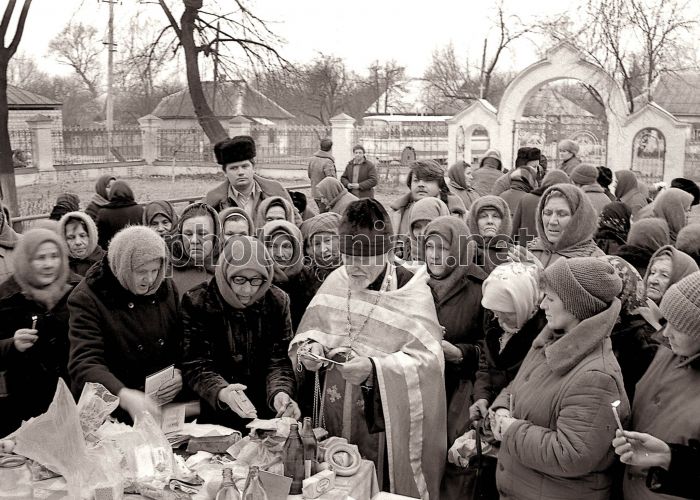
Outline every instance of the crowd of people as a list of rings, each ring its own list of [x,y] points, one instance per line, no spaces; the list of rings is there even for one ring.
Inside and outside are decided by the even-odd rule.
[[[87,382],[100,383],[120,399],[114,417],[129,423],[145,410],[157,415],[164,403],[198,401],[197,419],[242,430],[252,417],[311,416],[332,435],[345,437],[375,464],[381,488],[401,495],[430,499],[477,498],[581,499],[697,497],[700,442],[700,224],[687,224],[691,207],[700,201],[700,188],[688,179],[677,179],[653,199],[636,173],[588,165],[579,159],[575,141],[560,143],[561,165],[554,169],[537,148],[520,148],[512,170],[506,170],[496,149],[487,151],[476,169],[461,161],[446,170],[433,160],[413,160],[405,182],[409,191],[386,207],[374,198],[376,167],[359,144],[339,180],[330,140],[324,138],[309,164],[312,202],[255,173],[256,143],[246,135],[216,143],[214,151],[226,180],[180,212],[165,200],[138,205],[128,183],[108,175],[98,178],[94,196],[83,212],[75,195],[61,195],[51,216],[57,221],[16,234],[5,209],[0,214],[0,437],[14,432],[22,422],[47,410],[60,377],[66,380],[77,399]],[[469,465],[473,451],[464,439],[475,434],[498,453],[494,470]],[[144,393],[146,377],[174,364],[176,375],[151,398]],[[240,403],[244,392],[256,410]]]

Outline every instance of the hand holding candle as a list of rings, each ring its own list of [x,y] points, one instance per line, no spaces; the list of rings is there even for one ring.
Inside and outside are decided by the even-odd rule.
[[[620,399],[615,401],[613,403],[612,401],[611,405],[613,413],[619,429],[621,432],[624,431],[617,409],[621,403]]]

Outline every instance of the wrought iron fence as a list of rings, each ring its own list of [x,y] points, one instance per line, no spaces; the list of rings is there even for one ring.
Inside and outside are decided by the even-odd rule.
[[[213,148],[208,138],[202,129],[198,128],[182,129],[159,129],[157,137],[158,159],[165,160],[203,162],[215,162],[215,157],[213,152]]]
[[[331,138],[331,126],[294,126],[274,127],[262,125],[252,125],[251,130],[251,136],[255,139],[258,164],[277,165],[293,165],[306,166],[310,158],[319,148],[320,139]]]
[[[104,128],[64,127],[61,131],[52,130],[52,144],[54,163],[58,165],[93,164],[104,163],[137,161],[143,159],[141,132],[140,127],[117,127],[112,130],[111,134]]]
[[[699,140],[689,141],[686,146],[685,156],[684,177],[700,181],[700,138]]]
[[[363,126],[355,127],[353,135],[353,143],[362,145],[368,157],[376,159],[380,167],[389,165],[397,162],[405,167],[408,161],[415,159],[431,159],[446,165],[448,150],[448,128],[446,123],[427,123],[425,124],[394,124]]]
[[[13,152],[13,166],[16,168],[31,166],[32,140],[32,132],[29,130],[10,130],[9,132],[11,148]]]

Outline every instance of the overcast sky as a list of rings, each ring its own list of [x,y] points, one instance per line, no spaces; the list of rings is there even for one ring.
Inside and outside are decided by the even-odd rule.
[[[343,57],[350,68],[364,75],[371,61],[394,59],[406,67],[409,75],[420,76],[430,61],[432,51],[452,41],[459,54],[478,62],[490,18],[493,14],[493,0],[357,0],[350,2],[319,0],[252,0],[247,3],[257,15],[271,22],[272,29],[286,40],[280,51],[289,60],[299,62],[309,61],[319,52]],[[106,33],[108,5],[97,0],[33,0],[20,50],[34,56],[42,62],[42,69],[50,73],[65,73],[70,70],[56,62],[47,53],[48,42],[71,20],[92,24],[102,33]],[[518,15],[525,21],[537,16],[552,15],[565,10],[573,12],[579,2],[563,0],[539,0],[533,1],[507,0],[508,11]],[[152,4],[140,5],[139,0],[123,0],[115,6],[116,25],[125,24],[130,16],[146,16],[166,22],[160,6]],[[537,49],[532,42],[522,41],[505,55],[502,69],[521,69],[538,59]],[[232,3],[228,0],[216,0],[222,12]],[[171,5],[178,5],[181,0],[168,0]],[[206,6],[215,0],[204,0]]]

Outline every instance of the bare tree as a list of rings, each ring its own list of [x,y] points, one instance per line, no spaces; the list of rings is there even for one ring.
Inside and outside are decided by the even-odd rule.
[[[381,63],[377,59],[368,67],[369,73],[368,84],[373,88],[376,93],[382,97],[381,102],[379,98],[375,102],[375,113],[388,113],[394,110],[397,104],[396,100],[399,93],[405,91],[405,87],[403,83],[405,79],[405,67],[401,66],[394,60],[388,61]]]
[[[5,45],[11,21],[16,5],[16,0],[8,0],[0,25],[0,195],[13,215],[18,213],[17,197],[11,147],[8,126],[9,113],[8,108],[7,85],[7,75],[9,62],[16,53],[23,34],[27,16],[31,5],[31,0],[24,0],[18,17],[14,34],[9,45]]]
[[[451,113],[461,109],[474,95],[469,95],[465,88],[471,80],[467,60],[463,63],[458,60],[453,44],[449,43],[446,47],[434,49],[430,64],[423,74],[424,85],[422,99],[432,113]]]
[[[337,57],[322,54],[306,67],[303,76],[303,82],[305,90],[308,94],[309,102],[309,107],[301,112],[323,124],[329,124],[332,117],[343,111],[348,97],[354,89],[354,78],[346,68],[343,60]]]
[[[222,62],[236,67],[239,57],[254,66],[286,65],[287,61],[278,53],[276,46],[282,41],[268,27],[266,22],[254,14],[246,5],[243,0],[233,0],[236,10],[230,13],[220,14],[204,10],[203,0],[182,0],[183,10],[179,24],[166,0],[157,0],[168,20],[169,26],[163,29],[162,35],[171,28],[184,52],[188,87],[193,106],[200,125],[212,143],[225,138],[227,134],[219,121],[214,115],[204,95],[199,67],[199,55],[210,56],[214,55]],[[223,51],[228,49],[228,58]],[[217,46],[222,48],[217,52]]]
[[[101,65],[99,60],[102,49],[102,44],[98,38],[97,30],[93,27],[81,24],[69,24],[49,43],[49,51],[57,57],[58,62],[70,66],[83,83],[92,96],[96,99],[100,94],[99,84],[100,80],[100,71]]]

